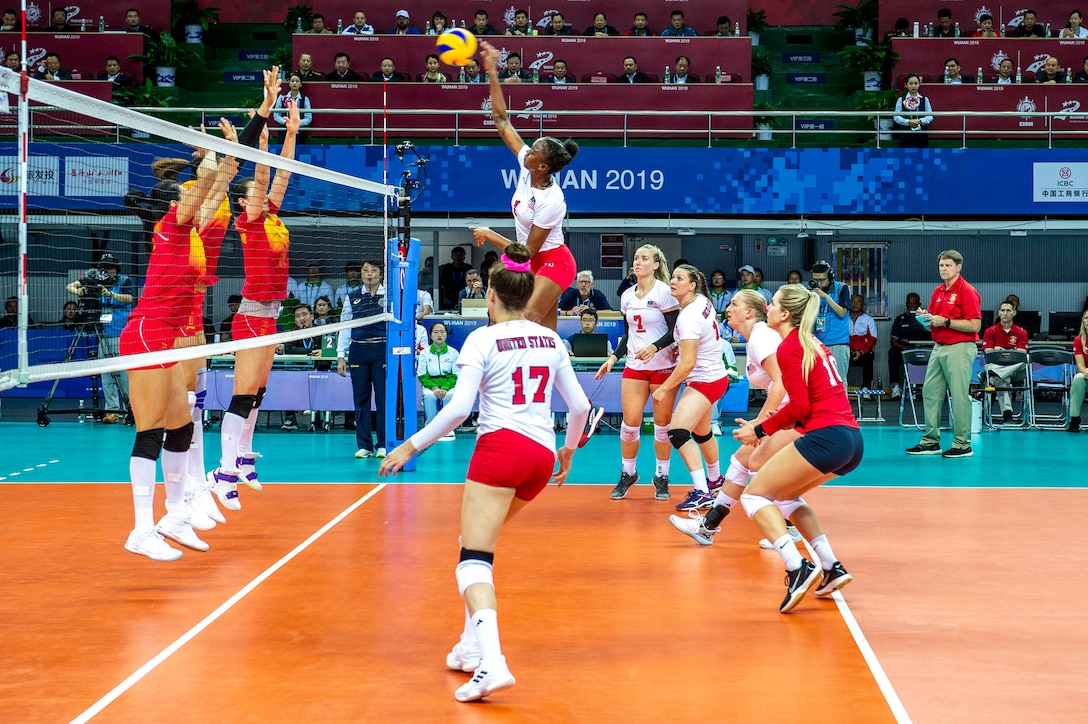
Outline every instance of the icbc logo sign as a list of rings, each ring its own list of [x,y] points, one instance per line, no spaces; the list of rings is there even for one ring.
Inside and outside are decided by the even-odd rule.
[[[1059,172],[1059,174],[1062,179],[1069,179],[1072,175],[1072,171],[1067,167],[1062,167]]]
[[[1061,180],[1056,183],[1056,186],[1060,188],[1070,188],[1074,186],[1075,182],[1071,180],[1073,174],[1071,168],[1067,167],[1061,167],[1058,172]]]

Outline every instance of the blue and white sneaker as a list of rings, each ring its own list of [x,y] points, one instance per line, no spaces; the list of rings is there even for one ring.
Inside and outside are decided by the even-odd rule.
[[[678,511],[689,511],[712,507],[715,498],[715,494],[702,492],[692,488],[688,493],[685,499],[675,506]]]
[[[238,473],[224,472],[219,468],[208,473],[208,480],[211,490],[225,508],[235,511],[242,510],[237,489]]]

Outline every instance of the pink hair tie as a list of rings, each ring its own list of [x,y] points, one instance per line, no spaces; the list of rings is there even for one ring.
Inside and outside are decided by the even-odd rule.
[[[516,262],[510,259],[507,255],[503,254],[500,259],[506,270],[517,272],[531,272],[531,262],[528,261],[521,263]]]

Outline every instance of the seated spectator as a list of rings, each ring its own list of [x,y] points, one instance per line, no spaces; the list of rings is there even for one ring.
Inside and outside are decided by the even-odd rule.
[[[346,35],[373,35],[375,31],[372,25],[368,24],[366,14],[361,11],[356,11],[353,16],[353,23],[345,28],[342,33]]]
[[[43,29],[44,32],[61,33],[71,33],[80,30],[77,26],[68,23],[68,13],[64,6],[52,9],[51,18],[51,24]]]
[[[1082,319],[1079,331],[1073,342],[1073,352],[1075,364],[1077,370],[1072,380],[1070,391],[1070,422],[1068,430],[1072,432],[1079,432],[1081,428],[1081,412],[1088,383],[1088,339],[1088,309],[1082,313]]]
[[[313,118],[309,99],[301,92],[303,84],[301,74],[292,71],[288,80],[289,89],[287,93],[276,97],[270,119],[277,124],[285,125],[287,114],[287,110],[292,104],[297,106],[300,112],[300,129],[309,126],[312,122]],[[295,142],[303,143],[301,129]]]
[[[1074,77],[1073,82],[1078,83],[1088,83],[1088,56],[1086,56],[1083,61],[1082,65],[1082,69],[1077,72]]]
[[[696,31],[690,27],[686,26],[684,13],[679,10],[674,10],[670,15],[670,26],[661,32],[661,37],[693,37],[697,35]]]
[[[489,16],[486,10],[480,9],[475,12],[474,19],[474,24],[471,30],[477,36],[495,35],[495,28],[488,22]]]
[[[335,301],[334,307],[338,308],[342,307],[350,292],[360,287],[362,283],[361,272],[362,274],[362,266],[360,262],[348,262],[345,266],[345,270],[346,282],[338,287],[333,298]]]
[[[0,319],[0,329],[9,328],[17,328],[19,311],[18,306],[18,297],[14,296],[9,296],[5,302],[5,316]],[[28,315],[28,328],[32,328],[37,326]]]
[[[78,303],[74,301],[68,301],[63,305],[62,316],[55,324],[49,326],[67,331],[73,332],[78,329],[80,324],[79,317]]]
[[[410,17],[409,12],[405,9],[401,9],[396,12],[395,19],[395,27],[388,31],[388,34],[399,35],[409,35],[422,34],[419,29],[410,25]]]
[[[529,36],[534,34],[534,30],[531,25],[527,11],[523,9],[519,9],[515,12],[514,19],[514,25],[507,29],[506,35],[511,36]]]
[[[396,70],[394,62],[392,58],[387,57],[382,59],[380,66],[380,70],[371,76],[371,80],[385,82],[405,82],[410,81],[410,77]]]
[[[429,423],[437,413],[439,408],[452,398],[457,379],[457,367],[458,351],[447,344],[448,332],[444,323],[437,320],[431,327],[430,334],[431,344],[420,352],[417,361],[417,376],[421,384],[425,415],[425,423]],[[455,440],[454,433],[450,431],[442,440]]]
[[[313,326],[321,326],[334,323],[338,321],[337,316],[334,311],[333,303],[328,296],[322,295],[315,300],[313,307]]]
[[[522,67],[522,60],[520,54],[516,52],[512,52],[508,54],[506,62],[506,68],[498,72],[498,77],[501,82],[507,83],[532,82],[532,75],[529,71]]]
[[[576,77],[567,74],[567,64],[565,60],[558,59],[553,62],[553,74],[547,77],[543,81],[544,83],[563,84],[572,84],[577,83]]]
[[[650,78],[644,73],[638,70],[637,61],[633,56],[626,56],[623,61],[623,74],[618,77],[618,83],[646,83],[650,82]]]
[[[979,16],[979,29],[972,33],[972,37],[977,37],[994,38],[999,37],[993,28],[993,19],[991,15],[986,13],[984,13]]]
[[[305,34],[326,35],[331,35],[335,33],[326,27],[325,19],[323,15],[318,12],[311,17],[311,29]]]
[[[465,67],[465,83],[487,83],[488,81],[487,77],[482,73],[478,61],[474,58],[472,58]]]
[[[1011,84],[1015,83],[1013,59],[1009,58],[1003,58],[999,65],[998,75],[991,78],[988,82],[998,84]]]
[[[238,311],[243,298],[240,294],[231,294],[228,298],[228,306],[230,313],[219,325],[219,341],[230,341],[233,320]]]
[[[105,62],[105,69],[97,74],[97,80],[109,80],[117,86],[128,87],[133,87],[133,79],[128,73],[121,69],[119,59],[115,56],[111,55],[106,57]]]
[[[1084,28],[1081,24],[1082,20],[1082,13],[1078,10],[1073,10],[1069,15],[1069,21],[1065,27],[1059,31],[1059,37],[1069,39],[1079,39],[1088,38],[1088,28]]]
[[[887,32],[883,39],[884,44],[890,44],[893,39],[911,37],[912,33],[909,22],[906,17],[901,17],[896,20],[893,30]]]
[[[307,275],[305,280],[299,281],[296,288],[295,297],[303,304],[312,305],[317,298],[323,296],[332,298],[334,291],[331,285],[323,279],[321,265],[315,262],[309,262],[307,266]]]
[[[48,81],[71,80],[71,74],[69,70],[61,67],[61,62],[58,54],[52,52],[46,54],[43,60],[43,64],[33,76],[35,79]]]
[[[422,288],[417,288],[417,299],[415,309],[415,318],[417,323],[423,320],[426,316],[431,315],[434,311],[434,306],[433,299],[430,292]]]
[[[440,71],[440,61],[436,54],[431,53],[426,55],[425,61],[426,67],[426,71],[418,75],[416,79],[418,81],[432,83],[444,83],[448,82],[446,75]]]
[[[944,83],[949,84],[957,84],[970,83],[971,79],[966,77],[961,74],[961,67],[956,58],[949,57],[945,63]]]
[[[787,284],[802,284],[802,275],[800,270],[792,269],[787,274]]]
[[[934,28],[934,37],[945,38],[950,38],[955,37],[955,30],[952,19],[952,11],[947,8],[940,8],[937,13],[938,23]]]
[[[448,18],[440,11],[436,11],[432,14],[431,23],[431,27],[427,34],[434,35],[440,35],[448,29]]]
[[[601,12],[596,12],[593,17],[593,25],[586,29],[583,35],[588,36],[602,37],[609,36],[620,36],[619,32],[612,26],[608,25],[605,13]]]
[[[714,37],[733,37],[735,34],[735,29],[729,16],[723,15],[717,18],[716,25],[716,31],[711,35]]]
[[[608,339],[608,335],[604,334],[600,334],[596,332],[599,316],[597,310],[591,307],[584,309],[579,315],[581,331],[575,334],[586,335],[596,335]],[[570,337],[563,339],[564,346],[570,356],[574,356],[574,354]],[[607,343],[607,354],[610,355],[614,352],[610,340]]]
[[[477,269],[471,268],[465,272],[465,287],[461,289],[458,295],[459,302],[467,299],[476,300],[481,300],[486,299],[487,289],[483,287],[482,278],[480,273]]]
[[[559,299],[558,304],[559,313],[563,316],[580,316],[585,309],[595,309],[599,311],[607,311],[612,309],[604,294],[594,288],[594,278],[592,272],[588,270],[582,270],[577,273],[575,286],[565,290]]]
[[[327,75],[327,80],[335,82],[359,82],[364,80],[359,74],[350,69],[350,57],[347,53],[339,52],[334,55],[334,68],[332,72]]]
[[[1066,79],[1065,73],[1060,66],[1057,58],[1053,56],[1049,56],[1046,61],[1043,68],[1036,73],[1035,82],[1043,84],[1049,84],[1064,83]]]
[[[877,337],[875,321],[865,310],[866,305],[864,296],[855,293],[851,296],[850,307],[850,330],[849,334],[850,362],[851,368],[857,366],[861,368],[862,384],[863,389],[872,389],[875,354],[875,348]]]
[[[285,343],[276,350],[280,354],[319,357],[322,353],[321,334]],[[294,330],[310,329],[314,327],[314,319],[312,309],[308,304],[302,303],[294,308]],[[298,430],[297,414],[295,410],[289,410],[284,413],[285,419],[281,429],[285,431]]]
[[[481,271],[481,276],[483,283],[485,289],[489,287],[489,278],[490,272],[493,266],[498,260],[498,253],[493,250],[489,250],[485,255],[482,263],[480,267]]]
[[[624,35],[634,37],[649,37],[656,36],[656,33],[648,27],[648,17],[646,13],[642,12],[638,12],[634,14],[633,25]]]
[[[1022,23],[1020,25],[1011,29],[1007,34],[1011,37],[1026,38],[1030,37],[1035,38],[1041,38],[1046,37],[1046,32],[1044,26],[1037,22],[1037,15],[1035,11],[1030,9],[1024,12]]]
[[[1007,300],[999,305],[997,321],[983,332],[982,349],[985,354],[1000,349],[1026,351],[1029,339],[1028,332],[1014,323],[1017,310],[1013,303]],[[1007,365],[986,364],[986,373],[1006,385],[1014,375],[1022,374],[1025,370],[1027,363]],[[1012,422],[1011,392],[1003,391],[996,395],[1001,409],[1003,422]]]
[[[674,73],[670,82],[674,84],[691,84],[700,82],[699,76],[689,72],[690,64],[690,59],[686,56],[681,55],[675,59]]]
[[[465,278],[467,271],[471,269],[470,265],[466,263],[466,249],[461,246],[455,246],[451,251],[451,261],[439,267],[439,281],[440,301],[443,309],[457,309],[459,293],[465,285]]]
[[[13,50],[14,51],[8,51],[5,56],[4,65],[15,72],[20,72],[21,70],[22,61],[18,52]]]
[[[320,81],[325,80],[325,75],[321,72],[317,71],[313,69],[313,63],[311,54],[303,52],[299,55],[297,72],[303,82]]]
[[[144,35],[146,44],[146,40],[159,40],[159,34],[150,26],[142,24],[139,11],[134,8],[130,8],[125,12],[124,28],[126,33],[140,33]]]
[[[0,32],[11,32],[20,31],[19,14],[15,9],[8,9],[4,10],[0,24]]]
[[[548,27],[544,31],[544,35],[561,36],[568,36],[573,34],[571,27],[566,24],[564,16],[559,12],[555,12],[551,17]]]

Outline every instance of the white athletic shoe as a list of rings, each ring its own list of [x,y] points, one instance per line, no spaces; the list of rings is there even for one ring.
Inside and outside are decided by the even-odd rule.
[[[386,448],[384,447],[377,448],[376,457],[380,459],[386,457]]]
[[[247,452],[236,458],[236,465],[240,471],[239,480],[252,489],[258,491],[262,490],[262,486],[259,481],[255,466],[256,461],[261,455],[255,452]]]
[[[241,510],[237,487],[237,473],[223,473],[220,468],[216,469],[208,473],[208,480],[211,490],[218,499],[220,504],[226,508],[233,511]]]
[[[800,543],[803,539],[803,537],[792,523],[786,520],[787,526],[787,531],[795,543]],[[774,544],[765,538],[760,540],[759,545],[760,548],[766,550],[773,550]]]
[[[516,680],[506,665],[505,657],[501,657],[498,661],[490,665],[485,666],[482,662],[470,680],[455,691],[455,697],[458,701],[465,702],[480,700],[497,692],[513,687]]]
[[[202,481],[196,489],[194,494],[193,501],[194,509],[198,508],[210,519],[219,524],[225,524],[226,520],[215,501],[210,488],[206,481]]]
[[[373,452],[371,450],[360,448],[355,454],[355,459],[362,459],[369,458],[373,456]]]
[[[453,670],[468,672],[474,672],[476,668],[480,665],[480,652],[478,648],[471,648],[459,641],[454,646],[447,656],[446,661],[447,667]]]
[[[158,522],[157,529],[160,535],[193,550],[205,553],[209,548],[208,544],[198,538],[191,525],[189,518],[172,513],[168,513]]]
[[[712,545],[714,536],[722,528],[709,529],[705,527],[705,517],[701,515],[691,518],[685,518],[675,515],[669,515],[669,521],[677,530],[689,536],[701,545],[707,546]]]
[[[156,530],[153,528],[142,532],[135,530],[131,531],[124,546],[127,551],[144,556],[156,561],[170,561],[182,558],[182,552],[171,547]]]
[[[711,422],[711,431],[714,436],[718,437],[722,436],[723,432],[721,427],[718,422]]]

